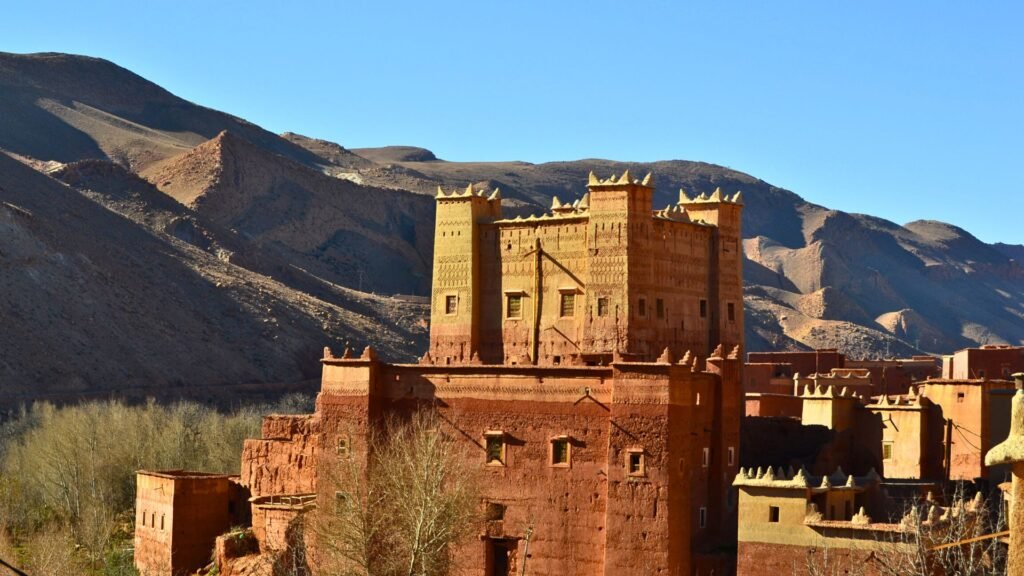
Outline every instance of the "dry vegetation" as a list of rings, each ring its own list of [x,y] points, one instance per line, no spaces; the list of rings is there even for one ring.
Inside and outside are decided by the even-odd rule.
[[[332,469],[337,498],[334,510],[319,510],[313,528],[323,549],[322,567],[329,573],[347,576],[440,576],[450,573],[454,549],[481,521],[479,469],[470,465],[459,443],[442,431],[435,415],[421,411],[407,423],[391,422],[384,433],[371,439],[369,449],[374,456],[366,467],[356,459],[340,459]]]
[[[225,414],[195,403],[127,405],[116,401],[95,402],[61,408],[41,403],[12,416],[3,426],[0,447],[0,557],[32,574],[63,575],[100,574],[109,575],[132,574],[131,540],[134,529],[135,471],[142,469],[186,469],[238,473],[243,439],[258,436],[263,413],[309,411],[308,398],[294,395],[273,406],[246,406]]]
[[[931,500],[908,503],[903,516],[899,521],[900,530],[878,532],[875,539],[865,544],[864,551],[870,551],[861,562],[849,554],[840,554],[823,547],[808,554],[806,569],[807,576],[940,576],[998,576],[1006,574],[1006,547],[1004,542],[990,536],[1006,530],[1007,524],[1005,505],[998,491],[985,500],[980,492],[972,499],[965,498],[964,485],[957,485],[951,498],[952,506],[941,507]]]

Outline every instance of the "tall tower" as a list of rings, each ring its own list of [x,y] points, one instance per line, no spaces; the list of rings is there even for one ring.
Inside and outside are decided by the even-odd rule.
[[[693,220],[702,220],[714,226],[710,260],[708,268],[709,302],[711,319],[708,343],[712,346],[722,344],[727,351],[743,343],[744,327],[744,315],[742,273],[742,241],[741,218],[743,205],[741,192],[730,197],[717,189],[709,196],[703,194],[691,200],[681,191],[679,204],[684,208]]]
[[[650,174],[642,180],[633,180],[627,170],[617,179],[600,180],[591,172],[588,183],[590,214],[587,243],[590,262],[590,279],[586,292],[587,321],[583,341],[583,353],[591,355],[608,355],[616,352],[626,355],[637,353],[630,324],[631,308],[637,304],[631,301],[632,287],[637,277],[649,263],[647,247],[636,239],[641,236],[644,226],[650,226],[653,192]]]
[[[447,194],[439,187],[437,194],[429,352],[435,363],[446,364],[468,362],[479,349],[480,299],[480,250],[479,223],[501,217],[500,193],[496,190],[488,197],[473,191],[471,184],[464,191]]]

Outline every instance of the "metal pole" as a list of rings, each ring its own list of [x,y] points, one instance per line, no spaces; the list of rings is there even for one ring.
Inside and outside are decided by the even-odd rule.
[[[529,526],[526,531],[525,543],[524,548],[522,566],[521,572],[521,576],[525,576],[526,572],[526,564],[527,562],[529,545],[533,530],[533,526]]]

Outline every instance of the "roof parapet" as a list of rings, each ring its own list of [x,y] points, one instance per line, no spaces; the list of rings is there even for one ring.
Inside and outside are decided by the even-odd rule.
[[[758,467],[757,469],[741,467],[732,484],[734,486],[766,487],[786,489],[798,488],[821,492],[831,490],[863,490],[882,481],[881,478],[873,468],[866,474],[862,476],[847,475],[839,466],[831,475],[813,476],[803,467],[795,471],[791,465],[786,471],[781,466],[776,468],[769,467],[765,469]]]
[[[709,195],[702,193],[694,198],[690,198],[683,188],[679,189],[679,199],[678,204],[684,205],[691,204],[724,203],[743,205],[742,192],[738,191],[732,196],[722,192],[719,186]]]
[[[588,187],[606,187],[632,185],[653,188],[653,176],[649,171],[643,179],[634,179],[630,174],[628,168],[618,177],[613,175],[606,179],[601,179],[596,176],[594,172],[590,172],[588,176]]]

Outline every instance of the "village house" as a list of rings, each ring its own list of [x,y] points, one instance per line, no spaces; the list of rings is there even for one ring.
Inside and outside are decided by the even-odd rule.
[[[979,498],[1007,480],[1010,469],[1005,459],[984,457],[1011,433],[1011,403],[1016,385],[1009,380],[930,378],[911,386],[905,394],[866,395],[832,377],[806,382],[798,394],[758,394],[757,410],[777,413],[751,416],[751,398],[748,393],[742,465],[755,461],[757,468],[741,469],[733,484],[739,489],[738,574],[761,574],[766,569],[812,574],[823,550],[829,550],[837,561],[860,564],[884,549],[891,552],[892,533],[908,529],[898,520],[908,503],[955,492],[956,483],[967,482]],[[967,374],[979,374],[968,359],[988,368],[1006,362],[1007,348],[992,347],[952,355],[965,361],[959,368]],[[844,486],[847,499],[840,502],[832,493],[841,480],[835,470],[848,470],[851,475]],[[935,501],[936,515],[944,513],[940,502]],[[870,483],[859,482],[860,475],[871,478]],[[792,525],[782,531],[772,524]],[[967,509],[978,506],[977,499]]]

